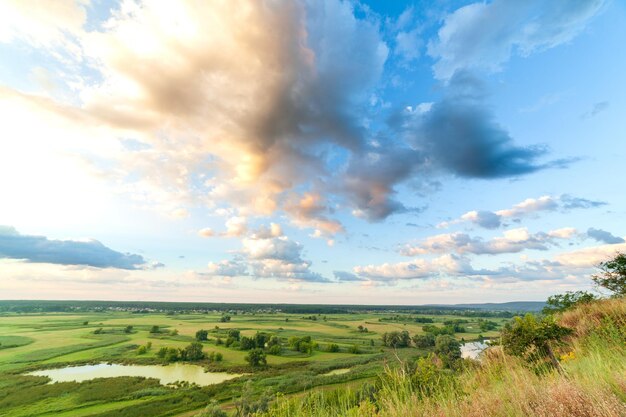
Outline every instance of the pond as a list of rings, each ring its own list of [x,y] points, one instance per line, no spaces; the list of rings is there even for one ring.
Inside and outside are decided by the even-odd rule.
[[[350,372],[351,369],[349,368],[343,368],[339,369],[335,369],[323,374],[320,375],[322,376],[326,376],[341,375]]]
[[[489,341],[486,339],[483,341],[468,342],[461,344],[461,354],[463,358],[478,359],[479,355],[489,346],[485,343]]]
[[[49,377],[54,382],[65,382],[72,381],[81,382],[97,378],[105,378],[125,376],[135,376],[158,379],[163,385],[180,381],[185,381],[203,386],[217,384],[221,382],[242,376],[242,374],[233,374],[221,372],[205,372],[203,367],[187,364],[173,364],[165,366],[155,365],[126,365],[101,363],[101,364],[92,365],[74,366],[62,368],[41,370],[28,373],[28,375],[41,376]]]

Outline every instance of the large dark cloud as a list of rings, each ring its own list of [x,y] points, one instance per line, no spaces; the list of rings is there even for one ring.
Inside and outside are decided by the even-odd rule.
[[[97,240],[82,241],[68,240],[52,240],[42,236],[21,235],[14,229],[10,227],[1,227],[0,232],[0,258],[17,259],[35,263],[48,263],[66,265],[76,265],[103,268],[115,268],[131,270],[140,269],[148,263],[141,255],[117,252],[105,246]]]
[[[466,72],[455,74],[450,82],[441,101],[433,104],[429,111],[421,112],[406,112],[399,127],[407,135],[408,139],[417,150],[424,154],[432,166],[461,177],[472,178],[498,178],[522,175],[534,172],[547,166],[537,162],[538,158],[547,152],[540,146],[523,147],[515,145],[512,138],[506,130],[496,122],[485,102],[486,94],[485,86],[475,77]]]

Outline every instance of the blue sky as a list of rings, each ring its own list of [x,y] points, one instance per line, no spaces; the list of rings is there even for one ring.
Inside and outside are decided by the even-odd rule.
[[[0,1],[0,110],[3,130],[0,143],[0,297],[7,299],[96,299],[259,302],[407,304],[541,300],[554,293],[590,288],[590,276],[599,262],[626,248],[626,202],[620,170],[625,157],[626,63],[626,6],[617,0],[465,2],[304,1],[166,2],[63,0],[33,5],[20,1]]]

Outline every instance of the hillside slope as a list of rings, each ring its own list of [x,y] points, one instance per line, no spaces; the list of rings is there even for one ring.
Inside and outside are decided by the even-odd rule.
[[[390,366],[377,384],[355,392],[339,389],[333,392],[313,392],[304,398],[279,400],[263,417],[310,416],[362,416],[377,417],[382,416],[405,417],[422,416],[471,417],[494,416],[579,417],[626,417],[626,298],[603,300],[580,306],[557,317],[558,323],[571,329],[572,333],[557,350],[564,372],[563,376],[552,369],[507,355],[499,346],[490,348],[481,363],[466,363],[461,370],[454,372],[438,368],[437,361],[422,360],[415,366]]]

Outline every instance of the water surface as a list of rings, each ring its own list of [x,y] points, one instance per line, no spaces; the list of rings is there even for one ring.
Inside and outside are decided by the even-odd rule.
[[[227,380],[242,376],[241,374],[233,374],[221,372],[205,372],[203,367],[195,365],[177,363],[165,366],[155,365],[125,365],[100,363],[102,364],[65,367],[66,368],[49,369],[31,372],[27,375],[42,376],[47,376],[54,382],[65,382],[72,381],[81,382],[97,378],[105,378],[125,376],[135,376],[158,379],[163,385],[180,381],[185,381],[203,386],[208,385],[217,384]]]
[[[463,358],[478,359],[479,356],[488,346],[486,342],[489,340],[482,341],[468,342],[461,344],[461,354]]]

